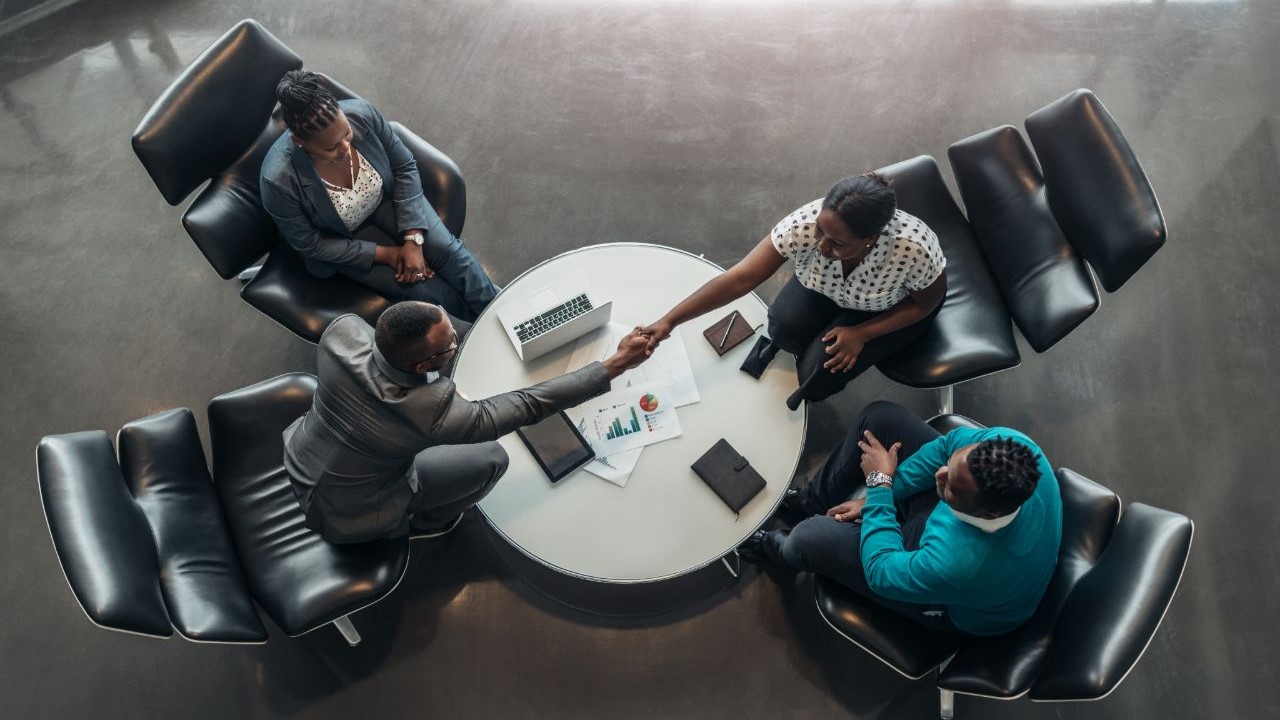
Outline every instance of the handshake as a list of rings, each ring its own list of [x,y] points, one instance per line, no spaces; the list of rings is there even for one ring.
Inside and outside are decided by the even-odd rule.
[[[659,322],[644,326],[637,326],[622,338],[615,353],[602,362],[611,379],[641,364],[650,357],[661,341],[670,336],[671,324]]]

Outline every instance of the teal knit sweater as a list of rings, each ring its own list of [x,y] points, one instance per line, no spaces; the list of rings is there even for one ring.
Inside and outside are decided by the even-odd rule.
[[[1044,454],[1026,435],[1007,428],[978,429],[957,429],[929,443],[900,464],[892,486],[869,489],[864,509],[861,536],[861,558],[870,589],[887,599],[914,603],[944,605],[954,625],[963,632],[978,635],[994,635],[1009,631],[1031,618],[1055,570],[1062,530],[1062,508],[1058,483]],[[992,438],[1010,438],[1034,448],[1040,455],[1040,476],[1034,493],[1022,506],[1012,524],[990,534],[960,520],[947,504],[940,502],[929,517],[917,551],[905,551],[894,504],[920,492],[936,492],[934,474],[957,449]]]

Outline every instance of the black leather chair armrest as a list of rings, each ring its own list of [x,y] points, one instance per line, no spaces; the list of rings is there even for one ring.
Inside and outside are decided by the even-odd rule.
[[[270,147],[283,132],[283,123],[275,119],[264,127],[257,139],[227,170],[219,174],[199,193],[183,214],[182,222],[188,233],[202,253],[222,278],[230,279],[268,253],[278,243],[278,232],[275,224],[262,206],[259,181],[262,163]]]
[[[127,489],[108,437],[102,430],[43,437],[37,449],[38,484],[55,551],[74,595],[91,621],[106,628],[159,637],[169,637],[173,632],[161,593],[156,548],[147,520]]]
[[[461,238],[466,216],[466,193],[465,182],[458,166],[452,159],[399,123],[391,122],[392,128],[413,155],[417,163],[425,195],[446,226],[455,237]]]
[[[1090,262],[1107,292],[1115,292],[1166,242],[1165,221],[1153,190],[1131,147],[1111,115],[1092,92],[1081,88],[1026,117],[1025,126],[1045,176],[1048,202],[1068,241]]]
[[[971,225],[1015,323],[1036,352],[1044,352],[1098,310],[1099,296],[1089,272],[1063,235],[1046,202],[1043,179],[1028,146],[1014,127],[1005,125],[970,137],[951,145],[948,154]]]
[[[265,642],[268,635],[254,609],[206,465],[194,418],[188,409],[182,407],[132,422],[121,428],[118,440],[121,467],[136,501],[149,520],[155,536],[160,566],[161,589],[174,627],[187,639],[205,642],[252,643]]]
[[[1073,589],[1058,619],[1044,668],[1030,689],[1030,698],[1041,701],[1096,700],[1108,695],[1132,669],[1155,634],[1179,584],[1189,554],[1194,524],[1184,516],[1142,504],[1134,504],[1124,513],[1100,559]]]

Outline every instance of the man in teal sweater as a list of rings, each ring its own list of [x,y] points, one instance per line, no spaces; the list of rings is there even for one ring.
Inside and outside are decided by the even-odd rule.
[[[1051,466],[1037,446],[1025,434],[1006,428],[956,429],[943,437],[900,405],[876,401],[863,410],[856,431],[838,447],[808,487],[788,492],[780,515],[801,519],[791,530],[757,531],[742,548],[743,555],[826,576],[935,630],[991,636],[1009,631],[1031,618],[1055,570],[1062,529],[1061,497]],[[865,497],[855,491],[866,485]]]

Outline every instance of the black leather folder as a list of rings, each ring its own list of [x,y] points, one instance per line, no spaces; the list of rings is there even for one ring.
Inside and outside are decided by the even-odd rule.
[[[766,486],[765,480],[750,464],[748,460],[737,452],[725,439],[721,439],[691,466],[694,471],[720,498],[732,510],[737,513]]]
[[[755,333],[754,329],[750,324],[738,311],[734,310],[728,315],[705,330],[703,334],[716,353],[722,356]]]

